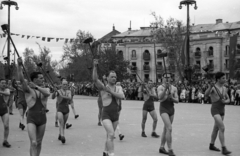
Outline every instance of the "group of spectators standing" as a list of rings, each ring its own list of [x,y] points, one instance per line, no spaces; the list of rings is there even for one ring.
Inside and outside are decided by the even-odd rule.
[[[180,102],[191,103],[200,103],[202,104],[211,103],[210,98],[208,97],[204,97],[204,94],[208,86],[208,81],[203,81],[199,84],[195,84],[191,85],[180,83],[174,83],[178,90],[178,93]],[[127,100],[143,100],[142,86],[140,82],[122,82],[121,85],[124,91]],[[79,95],[98,96],[98,92],[96,88],[93,84],[92,82],[81,82],[77,83],[73,83],[77,89],[75,90],[75,94]],[[228,88],[228,94],[230,98],[231,102],[229,103],[232,105],[240,105],[240,84],[235,83],[231,83],[231,84],[226,83],[226,87]],[[156,89],[161,83],[157,83],[158,84],[154,84]]]

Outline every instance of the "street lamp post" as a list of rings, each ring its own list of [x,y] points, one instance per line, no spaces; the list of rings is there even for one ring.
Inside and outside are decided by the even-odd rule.
[[[17,11],[19,8],[17,2],[8,0],[9,1],[2,1],[0,5],[0,9],[3,9],[3,5],[8,5],[8,32],[7,30],[9,36],[10,34],[10,8],[12,5],[16,7],[15,8]],[[10,67],[10,37],[8,37],[8,42],[7,51],[7,55],[8,61],[7,59],[8,71],[8,79],[12,78],[11,77],[10,72],[11,74]]]
[[[195,5],[194,7],[195,11],[198,7],[197,6],[196,0],[182,0],[180,3],[179,9],[182,9],[182,5],[188,6],[187,7],[187,34],[186,38],[187,36],[186,43],[186,47],[187,63],[187,70],[186,68],[188,80],[191,85],[191,72],[190,57],[190,51],[189,53],[190,48],[190,44],[189,35],[190,37],[189,28],[190,27],[189,24],[190,19],[189,16],[189,5]]]

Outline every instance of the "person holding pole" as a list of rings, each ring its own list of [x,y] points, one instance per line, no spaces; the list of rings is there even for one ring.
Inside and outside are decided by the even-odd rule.
[[[39,156],[41,151],[42,143],[45,131],[47,119],[46,114],[46,104],[47,106],[48,97],[50,96],[50,92],[49,88],[45,88],[41,87],[43,85],[44,79],[43,74],[40,72],[32,72],[30,76],[31,82],[30,81],[28,85],[24,79],[22,70],[23,62],[21,57],[19,57],[18,60],[18,72],[20,80],[21,81],[27,104],[28,108],[27,119],[27,125],[28,133],[30,141],[30,155],[33,156]]]
[[[157,92],[158,90],[158,95],[160,102],[160,115],[164,123],[163,133],[162,134],[161,143],[159,151],[159,153],[167,154],[170,156],[175,156],[175,155],[172,148],[172,125],[174,117],[175,111],[174,107],[174,103],[178,103],[179,102],[178,91],[176,87],[169,83],[170,81],[171,83],[171,74],[167,73],[164,73],[163,76],[163,84],[158,87]],[[168,151],[168,153],[165,149],[164,146],[167,141]]]
[[[105,128],[107,135],[105,146],[105,149],[103,155],[106,156],[114,156],[114,133],[116,128],[118,124],[119,116],[119,108],[118,99],[124,99],[125,97],[123,92],[116,92],[116,85],[115,85],[117,77],[115,71],[110,71],[107,75],[107,84],[105,87],[103,84],[98,78],[97,70],[98,60],[94,59],[93,62],[93,75],[92,75],[94,83],[100,92],[102,99],[103,104],[102,117],[102,123],[104,128]]]
[[[214,124],[212,133],[211,138],[211,142],[208,149],[219,152],[221,150],[214,146],[215,141],[219,131],[219,139],[222,146],[222,154],[227,155],[231,153],[231,152],[227,150],[225,142],[225,137],[224,135],[225,127],[223,122],[225,113],[225,104],[229,103],[230,101],[229,97],[227,93],[227,88],[223,85],[226,83],[226,79],[225,74],[221,72],[217,72],[215,76],[216,82],[216,84],[209,84],[208,88],[205,92],[205,97],[206,97],[210,96],[212,104],[211,109],[211,114],[214,119],[215,123]]]

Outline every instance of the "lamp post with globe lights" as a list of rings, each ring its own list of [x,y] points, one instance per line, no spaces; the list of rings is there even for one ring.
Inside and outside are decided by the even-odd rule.
[[[15,9],[18,10],[19,8],[17,2],[8,0],[9,1],[2,1],[0,5],[0,9],[3,9],[3,5],[7,5],[8,7],[8,25],[7,32],[9,36],[10,34],[10,8],[11,6],[15,6]],[[7,53],[7,57],[8,73],[8,79],[12,78],[11,77],[10,72],[11,74],[10,69],[10,37],[8,37]]]
[[[186,51],[187,61],[187,65],[185,69],[186,75],[190,84],[191,84],[191,77],[192,69],[190,63],[190,42],[189,38],[190,34],[189,29],[190,26],[189,25],[190,18],[189,17],[189,7],[190,5],[194,5],[194,7],[195,11],[198,7],[197,6],[196,0],[183,0],[180,2],[179,9],[183,9],[182,8],[183,5],[187,6],[187,30],[186,34],[187,32],[186,38],[187,36],[186,43]]]

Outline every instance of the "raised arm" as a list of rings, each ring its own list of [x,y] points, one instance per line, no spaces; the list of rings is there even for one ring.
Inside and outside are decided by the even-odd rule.
[[[22,82],[22,88],[24,92],[30,93],[30,89],[27,84],[25,80],[24,79],[23,73],[22,70],[22,66],[21,68],[22,64],[23,66],[22,59],[20,56],[17,61],[18,61],[17,72],[18,70],[17,74],[18,72],[18,76],[20,79],[21,84]]]
[[[98,60],[94,60],[93,67],[93,73],[92,78],[95,85],[98,89],[100,91],[104,89],[104,85],[102,83],[98,78],[97,69]]]

